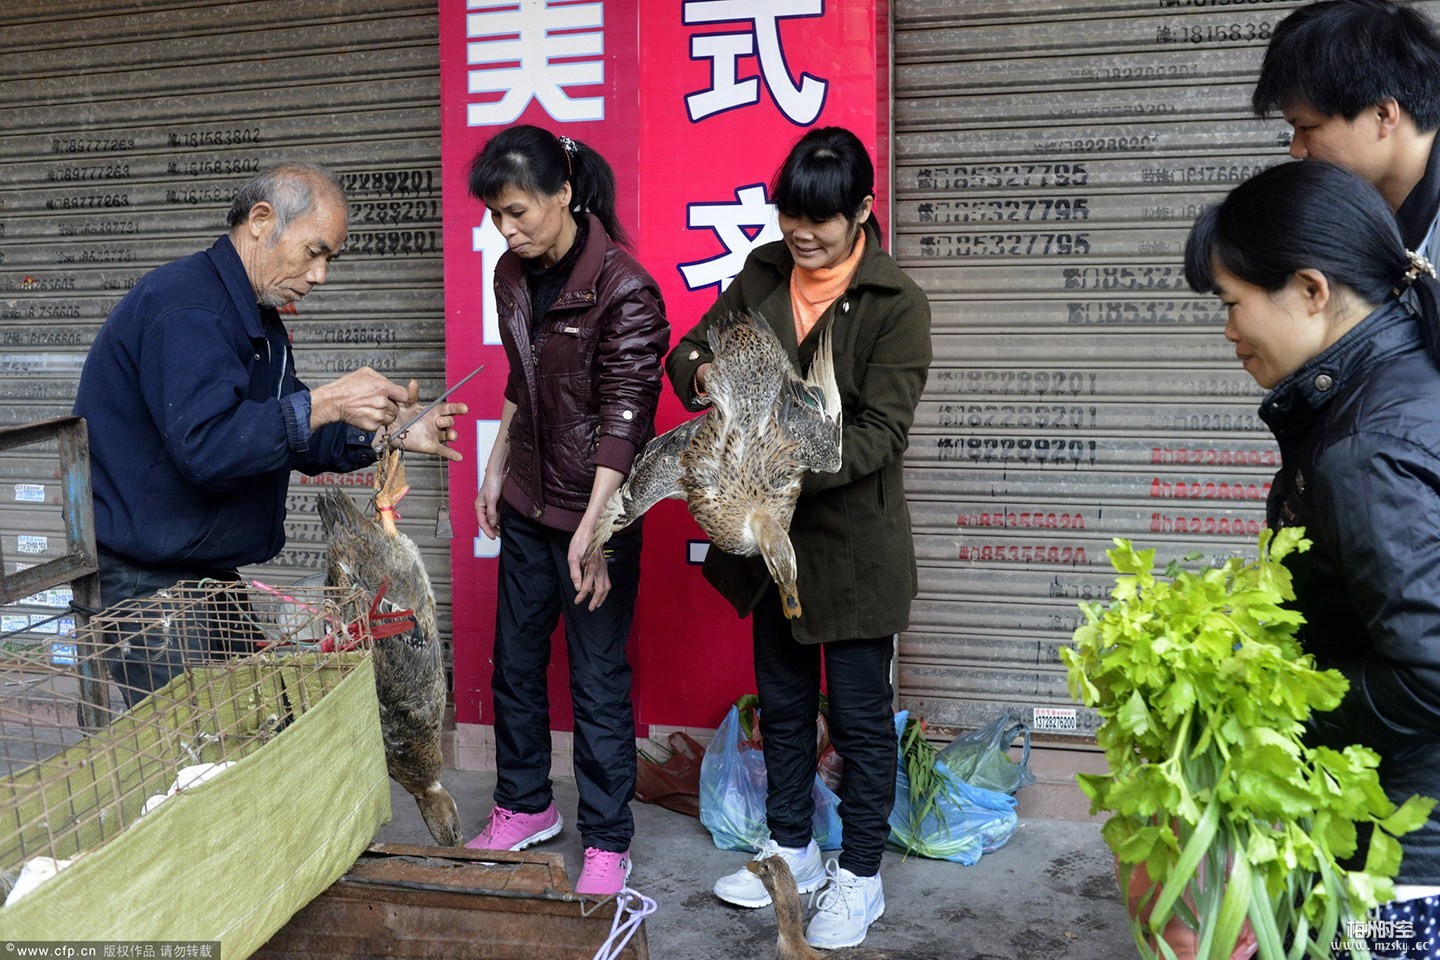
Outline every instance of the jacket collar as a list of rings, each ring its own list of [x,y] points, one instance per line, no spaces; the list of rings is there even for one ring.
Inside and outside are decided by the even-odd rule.
[[[1418,321],[1408,307],[1398,300],[1390,300],[1375,310],[1328,348],[1274,387],[1262,401],[1259,414],[1279,439],[1296,431],[1305,431],[1332,400],[1396,354],[1424,344]]]
[[[610,245],[609,237],[598,218],[587,212],[587,229],[584,247],[551,310],[592,306],[597,300],[597,288],[606,253]],[[525,284],[523,266],[518,256],[505,255],[496,264],[496,274],[504,282],[510,284]]]
[[[268,321],[278,321],[278,312],[271,308],[261,308],[256,301],[254,290],[242,261],[229,236],[223,234],[206,252],[222,280],[231,299],[244,324],[247,335],[254,339],[266,338],[265,326]]]
[[[1440,209],[1440,134],[1432,144],[1424,174],[1402,203],[1395,215],[1405,244],[1408,249],[1418,251],[1425,240]]]
[[[793,257],[782,239],[759,247],[751,253],[749,261],[767,266],[773,274],[774,286],[759,304],[759,311],[769,319],[778,340],[789,358],[802,371],[808,370],[824,330],[836,321],[835,305],[827,309],[803,343],[797,342],[789,296],[789,280],[794,268]],[[847,310],[850,305],[844,302],[853,292],[869,287],[888,294],[902,290],[900,269],[881,248],[879,235],[872,218],[861,226],[866,232],[866,246],[847,291],[835,302]]]
[[[879,233],[871,217],[861,226],[867,233],[866,247],[849,289],[854,289],[863,286],[873,286],[886,289],[897,290],[902,289],[901,272],[893,258],[883,255]],[[759,246],[751,255],[755,261],[768,265],[784,277],[788,277],[793,268],[793,259],[786,244],[781,240]]]

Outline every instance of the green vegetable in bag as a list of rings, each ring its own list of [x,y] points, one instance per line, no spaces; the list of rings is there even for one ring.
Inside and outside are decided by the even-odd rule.
[[[939,757],[954,774],[972,785],[1009,794],[1035,782],[1036,778],[1028,768],[1030,745],[1029,728],[1024,722],[1002,713],[980,729],[958,736],[939,752]],[[1009,757],[1009,748],[1017,737],[1022,738],[1022,757],[1018,764]]]
[[[896,732],[901,741],[896,773],[896,796],[889,818],[891,844],[909,853],[973,866],[983,854],[995,850],[1008,840],[1018,825],[1014,799],[1006,793],[975,787],[956,777],[924,738],[922,722],[909,718],[906,710],[895,715]]]

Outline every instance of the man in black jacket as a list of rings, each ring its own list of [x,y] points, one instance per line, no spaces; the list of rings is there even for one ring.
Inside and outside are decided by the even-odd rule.
[[[348,227],[347,202],[335,177],[312,165],[283,163],[241,187],[228,214],[229,232],[204,251],[160,267],[143,276],[112,311],[89,350],[73,410],[88,421],[102,598],[106,605],[151,594],[182,579],[238,580],[237,567],[271,560],[284,545],[285,500],[290,472],[350,471],[376,462],[376,431],[418,412],[418,386],[402,387],[367,367],[310,390],[298,378],[279,308],[295,302],[326,281],[330,261],[345,243]],[[464,404],[442,404],[407,434],[405,445],[411,451],[461,459],[444,444],[455,438],[454,417],[465,412]],[[173,671],[138,650],[113,667],[123,686],[143,691],[162,685]]]
[[[1289,153],[1297,159],[1323,159],[1343,166],[1373,183],[1395,213],[1406,247],[1435,262],[1440,251],[1440,152],[1434,148],[1440,121],[1440,39],[1432,22],[1415,10],[1384,0],[1326,0],[1297,9],[1278,24],[1268,46],[1251,104],[1258,117],[1279,111],[1294,130]]]

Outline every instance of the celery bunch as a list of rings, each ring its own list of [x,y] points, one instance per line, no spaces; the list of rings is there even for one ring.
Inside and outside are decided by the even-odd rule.
[[[1155,550],[1137,551],[1122,538],[1108,555],[1119,575],[1109,604],[1081,603],[1087,622],[1073,634],[1073,647],[1061,649],[1072,697],[1097,711],[1103,720],[1096,737],[1109,762],[1109,774],[1078,777],[1096,812],[1110,812],[1102,834],[1120,862],[1122,890],[1140,863],[1154,882],[1131,929],[1143,958],[1175,957],[1159,933],[1175,915],[1198,933],[1200,960],[1227,959],[1248,917],[1263,960],[1327,958],[1342,923],[1391,898],[1402,853],[1396,837],[1423,825],[1435,800],[1413,796],[1397,809],[1377,782],[1378,755],[1356,744],[1339,751],[1301,742],[1307,717],[1338,706],[1349,684],[1337,671],[1318,671],[1294,637],[1304,618],[1283,605],[1295,598],[1283,558],[1311,546],[1298,527],[1260,533],[1258,558],[1191,573],[1172,563],[1161,580],[1153,575]],[[1362,869],[1351,871],[1338,864],[1357,850],[1357,823],[1374,827]]]

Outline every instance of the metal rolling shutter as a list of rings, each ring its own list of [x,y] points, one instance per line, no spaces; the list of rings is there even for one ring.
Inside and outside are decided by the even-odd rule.
[[[1217,300],[1188,293],[1182,271],[1183,241],[1198,210],[1254,171],[1287,159],[1288,129],[1281,120],[1253,120],[1248,101],[1272,25],[1300,4],[1259,0],[1106,0],[1082,6],[1043,0],[897,0],[894,7],[895,101],[895,255],[932,298],[936,360],[911,439],[907,478],[922,580],[910,628],[901,638],[901,702],[939,724],[969,729],[1007,708],[1047,729],[1057,721],[1032,711],[1072,707],[1057,654],[1081,620],[1076,600],[1105,597],[1114,578],[1104,553],[1117,535],[1157,549],[1162,560],[1195,551],[1216,558],[1252,551],[1277,453],[1255,411],[1262,392],[1235,362]],[[1073,735],[1093,735],[1095,718],[1080,712]]]
[[[9,3],[0,13],[0,45],[5,51],[0,97],[0,423],[26,422],[69,413],[85,351],[109,310],[140,275],[159,264],[204,248],[225,230],[224,217],[236,188],[257,171],[284,158],[324,164],[342,175],[351,201],[350,239],[328,282],[286,316],[302,378],[315,385],[367,364],[396,380],[419,378],[423,400],[444,389],[444,329],[441,272],[437,13],[434,0],[366,0],[301,5],[275,0],[228,3],[139,0],[122,5],[96,0]],[[7,568],[62,553],[53,455],[38,449],[10,457],[0,468],[0,538]],[[439,599],[443,631],[450,635],[449,542],[435,538],[436,512],[445,479],[436,463],[407,460],[412,488],[401,525],[420,545]],[[323,569],[324,548],[314,507],[317,479],[294,476],[289,497],[289,546],[259,574],[279,584]],[[5,610],[9,627],[50,607],[31,604]],[[368,484],[374,476],[360,472],[339,481]]]

